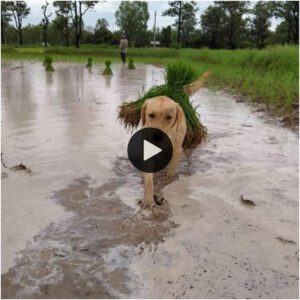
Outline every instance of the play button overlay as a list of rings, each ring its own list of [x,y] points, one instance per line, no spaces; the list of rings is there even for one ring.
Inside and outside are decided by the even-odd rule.
[[[143,157],[144,161],[145,161],[154,156],[162,151],[162,149],[158,148],[158,147],[151,143],[146,140],[144,140],[143,147],[144,145]]]
[[[157,172],[161,170],[167,166],[170,161],[172,157],[173,151],[172,143],[168,136],[162,131],[158,129],[154,128],[145,128],[136,132],[131,138],[128,145],[128,155],[129,159],[134,166],[139,170],[143,172],[152,173]]]

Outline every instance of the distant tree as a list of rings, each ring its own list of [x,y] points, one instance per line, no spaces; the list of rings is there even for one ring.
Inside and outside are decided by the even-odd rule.
[[[61,14],[70,16],[72,20],[75,36],[75,46],[80,49],[80,44],[82,32],[83,24],[83,15],[88,11],[94,8],[95,6],[99,1],[54,1],[54,6],[58,8],[58,12]]]
[[[22,47],[23,43],[22,25],[23,19],[24,19],[30,14],[30,10],[31,10],[27,5],[25,1],[12,1],[10,5],[9,6],[11,11],[14,18],[15,24],[16,27],[18,32],[19,43]]]
[[[47,32],[49,24],[49,19],[53,13],[47,14],[47,11],[49,4],[47,1],[44,3],[46,4],[41,7],[44,17],[41,22],[43,33],[43,43],[46,48],[48,45]]]
[[[170,47],[171,43],[171,27],[169,24],[169,26],[162,28],[160,36],[160,42],[162,46],[166,47]]]
[[[112,32],[112,39],[110,43],[113,45],[119,45],[122,34],[121,30],[116,31]]]
[[[205,46],[204,42],[203,44],[202,34],[203,34],[201,30],[199,29],[195,29],[193,33],[191,34],[189,43],[189,47],[196,48],[200,48],[201,46]]]
[[[62,38],[63,42],[64,45],[68,47],[69,47],[70,41],[71,28],[69,20],[69,18],[61,15],[57,15],[55,19],[54,19],[52,23],[57,32],[59,32]]]
[[[254,41],[256,47],[259,48],[263,48],[265,45],[265,41],[268,37],[269,33],[269,28],[271,24],[270,20],[272,16],[272,9],[268,2],[260,1],[256,3],[254,7],[251,11],[252,12],[254,16],[252,20],[251,21],[251,27],[250,32],[251,40]]]
[[[207,46],[211,48],[220,48],[224,46],[223,42],[224,40],[224,29],[225,17],[226,15],[224,11],[221,7],[215,6],[209,6],[204,12],[201,16],[201,22],[200,20],[202,32],[207,42]]]
[[[97,30],[101,28],[106,29],[108,29],[109,24],[107,20],[103,18],[99,19],[98,19],[95,26],[95,30]]]
[[[37,44],[41,44],[42,38],[42,33],[41,29],[40,24],[35,25],[29,24],[28,25],[23,27],[22,32],[23,30],[23,38],[24,44],[28,44],[32,45]]]
[[[283,44],[290,43],[290,35],[289,26],[288,22],[284,20],[276,27],[273,37],[273,44]]]
[[[66,46],[69,47],[69,43],[71,31],[71,2],[69,1],[54,1],[53,4],[56,9],[56,17],[53,21],[53,24],[56,29],[60,32],[62,37],[63,37]]]
[[[277,1],[272,1],[273,3],[273,9],[275,17],[280,18],[282,18],[287,22],[288,26],[288,43],[292,42],[296,44],[300,43],[299,42],[299,1],[283,1],[285,2]]]
[[[106,19],[102,18],[103,19],[98,19],[95,26],[94,35],[94,42],[97,44],[108,44],[111,42],[112,38],[112,34],[110,30],[108,28],[109,24]]]
[[[94,7],[99,1],[72,1],[72,11],[71,9],[72,18],[74,26],[75,34],[75,44],[77,48],[80,48],[80,42],[82,31],[83,24],[83,20],[82,18],[85,13],[89,10],[93,9]]]
[[[1,41],[3,45],[6,44],[6,31],[9,25],[12,16],[11,9],[13,2],[11,1],[1,1]]]
[[[248,12],[248,8],[249,2],[247,1],[216,1],[215,3],[219,8],[223,9],[225,14],[224,25],[225,33],[226,35],[228,48],[232,49],[236,49],[239,45],[240,38],[242,33],[245,29],[245,22],[243,19],[243,15]]]
[[[182,45],[182,44],[186,45],[189,39],[189,35],[195,30],[196,18],[195,14],[198,9],[195,1],[168,1],[169,8],[162,13],[162,16],[167,16],[176,17],[174,25],[177,27],[177,44]]]
[[[181,37],[182,41],[182,46],[186,47],[190,46],[190,39],[192,34],[194,33],[196,24],[197,24],[196,13],[199,9],[195,6],[197,5],[195,1],[189,1],[191,2],[186,2],[183,4],[182,17],[182,25],[181,23],[182,33]]]
[[[94,44],[95,42],[94,32],[94,28],[91,26],[87,26],[83,28],[82,37],[81,42],[82,40],[82,44]]]
[[[147,23],[149,19],[148,3],[141,1],[122,1],[119,6],[115,14],[116,24],[120,27],[122,31],[126,32],[129,36],[129,42],[131,46],[140,45],[142,44],[146,34],[147,34]]]
[[[167,16],[176,17],[175,24],[173,24],[177,26],[177,43],[180,44],[181,44],[181,39],[182,23],[183,5],[183,1],[169,1],[168,3],[170,7],[162,13],[162,16]]]
[[[19,43],[18,32],[14,26],[10,24],[8,24],[5,31],[5,36],[6,44],[11,44],[15,45]]]

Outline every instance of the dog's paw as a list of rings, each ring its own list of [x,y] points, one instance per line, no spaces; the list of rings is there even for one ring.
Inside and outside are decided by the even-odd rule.
[[[139,202],[141,209],[144,209],[142,210],[151,208],[154,206],[155,206],[155,204],[154,199],[142,199],[144,200],[140,200]]]
[[[143,202],[141,206],[142,209],[144,210],[153,208],[155,205],[155,203],[147,203]]]

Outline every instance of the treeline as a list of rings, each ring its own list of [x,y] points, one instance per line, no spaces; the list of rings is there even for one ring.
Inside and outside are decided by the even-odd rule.
[[[94,27],[85,26],[83,17],[94,9],[97,4],[101,5],[100,1],[53,1],[54,13],[49,13],[50,4],[46,1],[41,7],[41,22],[36,25],[23,26],[23,22],[30,14],[30,10],[25,1],[1,1],[1,44],[15,44],[44,45],[59,45],[68,46],[74,44],[79,48],[81,44],[96,44],[117,45],[123,32],[126,32],[131,46],[138,47],[149,46],[154,37],[164,47],[191,47],[196,48],[205,47],[217,49],[222,48],[234,49],[239,48],[262,48],[267,45],[278,44],[299,44],[299,1],[259,1],[252,4],[248,1],[216,1],[206,9],[203,13],[198,15],[197,3],[193,1],[169,1],[169,8],[163,12],[161,16],[169,16],[174,17],[174,24],[160,29],[156,27],[149,31],[147,24],[150,16],[147,2],[137,1],[122,1],[115,13],[116,23],[120,29],[113,32],[109,29],[109,25],[106,19],[98,19]],[[271,29],[271,18],[275,18],[280,21],[274,32]]]

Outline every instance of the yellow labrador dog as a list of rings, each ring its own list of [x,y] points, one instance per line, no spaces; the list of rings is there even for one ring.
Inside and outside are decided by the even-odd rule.
[[[173,100],[165,96],[161,96],[153,98],[147,99],[143,105],[141,111],[141,117],[142,127],[145,128],[150,127],[160,129],[168,135],[172,143],[173,149],[173,156],[167,168],[167,176],[171,177],[175,175],[177,166],[182,150],[182,146],[187,130],[186,122],[184,113],[181,107]],[[144,190],[143,207],[146,208],[150,207],[155,204],[154,199],[153,173],[144,173]]]

